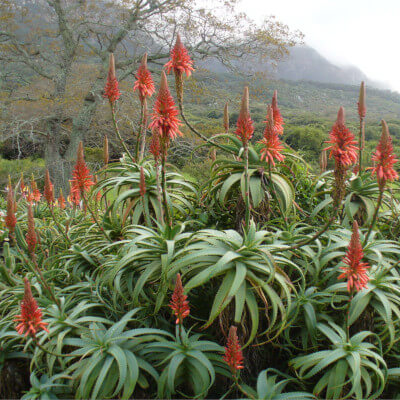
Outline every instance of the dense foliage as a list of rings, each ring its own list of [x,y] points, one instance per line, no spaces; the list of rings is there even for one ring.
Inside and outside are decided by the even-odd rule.
[[[168,69],[174,71],[179,114],[164,74],[151,118],[153,131],[148,156],[139,149],[146,137],[149,75],[138,84],[142,113],[136,149],[130,149],[123,141],[118,130],[115,105],[120,94],[111,56],[105,95],[109,99],[116,135],[126,149],[119,161],[110,163],[106,141],[104,149],[104,164],[98,172],[97,184],[85,162],[83,145],[79,146],[69,197],[57,196],[47,173],[42,196],[33,178],[28,187],[23,180],[8,183],[0,270],[0,396],[10,398],[25,392],[23,399],[60,398],[247,398],[251,399],[374,398],[393,398],[399,395],[400,267],[400,228],[397,174],[388,127],[384,123],[372,173],[359,163],[357,144],[361,146],[365,109],[360,108],[360,142],[346,128],[342,108],[324,147],[332,147],[333,170],[327,168],[327,150],[321,153],[321,173],[317,175],[299,155],[280,140],[285,134],[275,92],[262,132],[254,131],[248,105],[248,89],[244,93],[235,134],[230,131],[228,108],[223,113],[225,133],[208,138],[191,126],[183,110],[183,73],[191,74],[190,56],[178,38]],[[208,178],[200,186],[166,164],[171,142],[180,134],[180,119],[211,148],[213,160]],[[361,107],[366,99],[360,94]]]

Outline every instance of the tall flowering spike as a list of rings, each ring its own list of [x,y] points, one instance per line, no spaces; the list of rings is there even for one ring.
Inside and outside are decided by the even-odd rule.
[[[24,287],[25,285],[24,295],[23,299],[21,303],[21,314],[16,316],[14,321],[18,323],[16,329],[18,334],[28,336],[28,335],[35,339],[37,332],[43,330],[49,332],[47,328],[46,328],[48,324],[42,321],[42,313],[38,306],[36,301],[33,297],[30,284],[27,278],[25,276],[24,281]]]
[[[170,60],[165,65],[165,69],[168,74],[173,70],[175,74],[183,75],[184,73],[189,77],[194,69],[193,66],[193,61],[188,53],[187,49],[185,47],[182,42],[179,34],[177,34],[176,42],[174,47],[172,49],[170,55]]]
[[[39,202],[41,197],[41,194],[38,188],[35,180],[33,175],[32,173],[31,180],[31,201],[29,202]]]
[[[330,150],[329,158],[334,157],[337,164],[344,166],[349,166],[357,161],[357,152],[358,148],[354,145],[357,143],[352,132],[345,126],[345,122],[344,111],[343,107],[340,107],[337,118],[337,120],[333,126],[330,133],[330,140],[325,142],[332,145],[328,147],[324,150]]]
[[[224,107],[223,121],[225,132],[226,133],[230,132],[229,131],[229,114],[228,103],[226,103]]]
[[[147,67],[147,52],[143,56],[142,60],[136,75],[136,80],[133,89],[134,91],[138,90],[141,103],[143,103],[146,97],[151,97],[155,90],[154,82],[152,78],[151,74]]]
[[[14,232],[17,221],[15,214],[14,198],[14,194],[12,189],[10,186],[7,192],[7,213],[5,217],[5,224],[11,234]]]
[[[382,122],[382,134],[380,140],[378,144],[375,152],[372,157],[375,166],[369,169],[372,169],[372,174],[376,173],[379,186],[381,191],[383,190],[385,186],[387,181],[393,181],[399,178],[399,175],[393,167],[398,161],[395,154],[393,152],[393,146],[392,141],[387,124],[383,119]]]
[[[354,290],[359,291],[366,287],[369,280],[367,273],[369,267],[368,263],[361,262],[364,255],[359,235],[357,221],[353,221],[353,231],[347,252],[342,261],[347,265],[339,268],[344,272],[337,279],[347,279],[347,288],[350,293]]]
[[[185,72],[188,78],[193,70],[193,62],[190,57],[187,50],[182,43],[178,33],[175,45],[171,51],[170,56],[172,59],[165,64],[165,68],[168,74],[173,70],[174,70],[176,91],[178,103],[182,108],[183,98],[183,75]]]
[[[144,170],[142,166],[140,169],[140,196],[143,198],[146,192],[146,184]]]
[[[106,136],[104,136],[103,145],[103,162],[105,166],[109,163],[109,148],[108,137]]]
[[[81,141],[78,147],[77,156],[77,160],[73,172],[73,178],[74,179],[70,180],[71,184],[71,193],[79,193],[79,198],[84,195],[84,193],[89,191],[91,187],[94,183],[92,179],[93,178],[85,162],[84,157],[83,143]]]
[[[358,106],[358,113],[360,118],[365,118],[366,114],[366,101],[365,103],[366,95],[366,91],[364,81],[362,81],[360,87],[359,97]]]
[[[183,136],[183,134],[178,130],[181,123],[177,116],[179,112],[176,108],[173,98],[168,87],[167,79],[163,70],[162,72],[159,93],[153,108],[152,121],[149,125],[149,128],[157,131],[161,138],[167,141],[175,139],[176,135]]]
[[[154,130],[152,135],[150,144],[149,151],[153,156],[156,163],[160,160],[161,152],[159,132]]]
[[[28,251],[32,256],[35,252],[35,250],[37,242],[37,238],[35,230],[35,226],[33,212],[31,204],[29,202],[28,207],[28,228],[26,236],[26,241],[28,249]]]
[[[190,312],[189,302],[187,300],[187,295],[185,295],[182,283],[180,274],[178,272],[176,280],[175,287],[169,307],[170,305],[176,317],[176,324],[181,324],[184,318],[188,316]]]
[[[253,123],[250,116],[249,107],[249,91],[247,86],[246,86],[243,93],[240,111],[237,123],[236,136],[242,141],[243,145],[247,145],[253,135],[254,130]]]
[[[274,126],[278,134],[278,135],[282,135],[284,130],[283,126],[284,124],[283,118],[281,114],[280,110],[278,106],[277,95],[277,90],[275,90],[273,94],[272,103]]]
[[[60,209],[64,210],[66,207],[66,203],[65,198],[64,198],[62,189],[60,189],[60,194],[58,198],[58,205]]]
[[[327,153],[325,149],[323,149],[320,154],[319,163],[320,161],[320,169],[321,173],[325,172],[327,167]]]
[[[261,160],[265,159],[266,162],[275,166],[275,160],[280,162],[284,160],[285,156],[281,152],[284,148],[279,138],[278,132],[275,126],[273,116],[273,110],[271,106],[268,106],[267,117],[265,122],[266,126],[264,131],[264,135],[263,140],[259,141],[263,146],[260,151],[261,155]]]
[[[244,368],[243,363],[243,356],[240,344],[237,335],[237,329],[235,326],[231,326],[229,332],[228,340],[225,349],[225,354],[223,358],[230,368],[233,374],[236,374],[237,370]]]
[[[49,172],[46,168],[45,178],[44,195],[44,196],[48,204],[51,205],[53,204],[55,200],[54,197],[54,190],[53,185],[51,181]]]
[[[110,53],[109,64],[109,68],[108,72],[106,85],[104,89],[104,93],[103,97],[108,98],[111,104],[113,104],[120,96],[120,92],[118,88],[118,83],[115,72],[115,64],[114,57],[113,53]]]

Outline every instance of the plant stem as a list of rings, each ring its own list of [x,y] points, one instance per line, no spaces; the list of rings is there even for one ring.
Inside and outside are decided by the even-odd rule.
[[[287,218],[285,214],[284,214],[280,203],[277,196],[274,185],[272,179],[272,173],[271,164],[268,164],[269,181],[270,189],[275,201],[276,202],[279,209],[280,213],[284,219],[285,227],[286,230],[288,227]]]
[[[172,225],[172,219],[170,215],[167,199],[166,178],[166,172],[165,168],[166,162],[166,153],[167,153],[166,149],[163,149],[162,154],[162,166],[161,171],[162,179],[161,183],[162,187],[162,191],[164,210],[165,214],[166,224],[171,227]],[[163,146],[166,146],[166,143],[164,143]]]
[[[141,147],[140,148],[139,154],[137,156],[137,160],[138,158],[139,162],[143,160],[144,156],[146,142],[147,120],[148,116],[147,111],[147,102],[146,98],[145,98],[142,104],[141,111],[141,119],[140,134],[139,132],[140,138],[140,143],[137,145]],[[139,138],[138,137],[138,142],[139,142]]]
[[[368,231],[366,235],[363,243],[363,247],[365,246],[372,231],[376,223],[377,218],[379,210],[380,207],[382,202],[384,191],[384,186],[380,191],[379,195],[375,209],[372,221]]]
[[[100,225],[96,216],[90,206],[86,198],[84,192],[82,195],[83,201],[85,205],[86,209],[88,209],[94,221],[98,227],[99,229],[108,241],[112,242],[112,241],[108,235],[104,230],[104,228]]]
[[[275,253],[277,252],[295,250],[314,241],[324,233],[327,231],[330,226],[337,216],[339,208],[338,207],[334,207],[333,213],[332,215],[320,231],[316,232],[311,238],[306,239],[291,246],[287,248],[281,249],[273,249],[269,252],[271,253]]]
[[[237,377],[236,373],[234,374],[233,375],[235,383],[235,384],[240,391],[248,398],[253,399],[251,400],[256,400],[255,397],[245,390],[240,384]]]
[[[49,209],[52,217],[59,231],[61,231],[62,234],[70,246],[72,243],[68,235],[62,228],[62,227],[55,217],[53,207],[52,205],[48,204]]]
[[[164,214],[162,198],[162,192],[160,184],[160,172],[159,167],[158,160],[155,161],[156,177],[157,197],[160,207],[160,215],[161,221],[164,221]]]
[[[131,160],[135,163],[135,159],[134,158],[131,154],[124,141],[119,131],[119,130],[116,119],[115,109],[114,104],[110,103],[111,107],[112,119],[116,134],[119,140],[125,151]]]
[[[358,174],[360,174],[362,170],[362,155],[364,147],[364,138],[365,132],[364,134],[365,125],[364,118],[362,117],[360,117],[359,139],[359,169]]]
[[[229,151],[229,149],[225,148],[217,143],[214,142],[195,129],[190,123],[187,119],[183,111],[183,107],[180,103],[179,106],[182,118],[185,123],[192,132],[203,140],[215,147],[219,148],[224,151],[235,155],[237,154],[233,151]]]
[[[249,182],[248,158],[248,143],[244,143],[244,153],[245,175],[245,228],[246,232],[248,232],[250,227],[251,207],[250,197]]]
[[[71,357],[71,355],[69,354],[54,353],[46,349],[42,346],[39,343],[39,342],[35,336],[34,340],[35,344],[39,349],[48,354],[58,357]]]

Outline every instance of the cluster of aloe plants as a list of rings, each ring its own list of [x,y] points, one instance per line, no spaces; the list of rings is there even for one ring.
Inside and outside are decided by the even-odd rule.
[[[235,133],[230,128],[228,106],[224,110],[223,133],[212,137],[196,130],[186,118],[183,105],[183,74],[191,75],[194,63],[178,37],[165,71],[175,73],[177,108],[164,72],[149,124],[147,104],[155,89],[144,55],[135,86],[142,106],[136,149],[128,148],[119,131],[116,117],[119,92],[112,55],[105,93],[110,103],[115,132],[125,151],[119,162],[109,163],[107,139],[104,146],[104,167],[97,172],[97,183],[86,166],[82,144],[79,148],[68,200],[60,193],[58,200],[48,172],[42,197],[33,178],[30,184],[9,182],[0,274],[0,395],[8,398],[25,389],[24,399],[55,398],[243,398],[256,399],[363,398],[394,397],[400,393],[400,280],[399,209],[397,175],[388,127],[385,122],[371,172],[360,162],[368,158],[362,154],[365,110],[365,89],[362,84],[359,103],[360,129],[359,142],[346,127],[342,108],[321,156],[321,173],[314,173],[305,161],[284,143],[284,125],[275,94],[268,109],[263,140],[252,144],[254,130],[249,110],[249,91],[245,88]],[[166,162],[171,141],[182,135],[181,122],[218,152],[206,184],[202,188],[182,176]],[[327,168],[327,151],[335,159],[331,169]],[[147,131],[152,131],[151,141],[146,147]]]

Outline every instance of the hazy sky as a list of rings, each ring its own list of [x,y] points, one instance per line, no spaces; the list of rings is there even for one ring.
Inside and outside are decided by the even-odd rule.
[[[337,64],[358,66],[369,78],[388,83],[392,89],[400,92],[400,0],[270,0],[242,0],[241,9],[254,19],[259,20],[268,15],[273,15],[280,21],[286,24],[292,29],[298,29],[305,34],[304,42],[317,49],[324,56]]]

